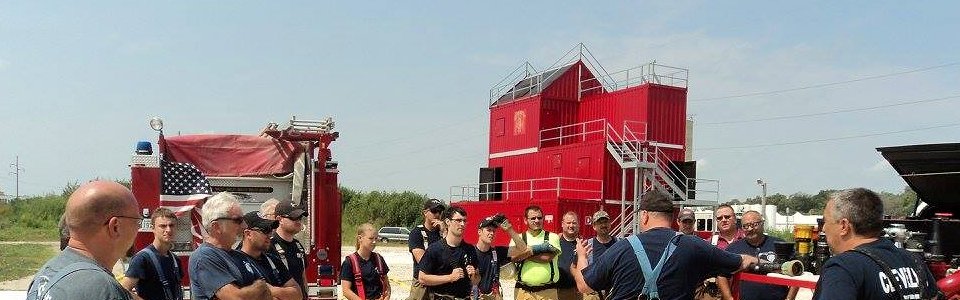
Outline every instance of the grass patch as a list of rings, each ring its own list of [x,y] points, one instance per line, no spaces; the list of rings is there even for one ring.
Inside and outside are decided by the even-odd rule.
[[[16,279],[35,274],[40,267],[48,260],[57,254],[51,245],[35,244],[0,244],[0,281],[4,281]]]
[[[0,228],[0,241],[59,241],[59,236],[57,228],[35,228],[14,226],[4,228]]]

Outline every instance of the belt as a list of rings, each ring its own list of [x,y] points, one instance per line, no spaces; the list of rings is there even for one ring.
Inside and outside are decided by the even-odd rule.
[[[537,292],[550,289],[554,289],[557,288],[557,284],[553,282],[542,285],[536,286],[531,286],[524,284],[520,282],[517,282],[515,286],[517,288],[522,289],[529,292]]]

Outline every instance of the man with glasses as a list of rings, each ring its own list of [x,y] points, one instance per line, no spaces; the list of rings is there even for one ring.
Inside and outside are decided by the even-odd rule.
[[[154,237],[153,243],[138,252],[131,259],[121,283],[124,287],[131,292],[135,291],[138,296],[146,300],[165,300],[182,299],[182,291],[180,283],[184,272],[178,258],[171,250],[173,246],[173,240],[176,234],[176,217],[173,212],[165,208],[158,208],[150,215]]]
[[[300,241],[294,237],[303,230],[302,218],[309,216],[303,209],[294,206],[291,200],[278,201],[273,205],[274,198],[264,203],[261,207],[266,209],[261,211],[265,219],[278,220],[279,226],[271,237],[271,247],[268,251],[279,258],[291,277],[295,280],[301,291],[302,297],[306,298],[307,292],[305,264],[306,266],[306,250]]]
[[[677,221],[678,227],[680,232],[687,235],[693,235],[695,230],[695,224],[696,220],[694,211],[690,209],[683,209],[679,212]]]
[[[407,300],[428,300],[425,287],[418,281],[419,271],[419,264],[429,245],[441,239],[441,231],[442,223],[439,218],[441,214],[445,209],[444,203],[437,199],[428,199],[423,204],[422,214],[423,216],[423,224],[415,226],[408,235],[408,248],[413,260],[413,279],[409,295]]]
[[[191,294],[193,299],[205,300],[214,299],[228,300],[239,299],[255,299],[270,300],[272,296],[266,281],[247,272],[241,271],[234,256],[236,250],[231,248],[239,236],[246,228],[242,211],[235,195],[227,192],[222,192],[209,198],[204,204],[201,211],[202,226],[206,229],[205,241],[194,251],[189,260],[188,268],[190,276]]]
[[[480,278],[477,268],[478,259],[475,246],[463,241],[463,235],[466,223],[466,213],[461,207],[451,206],[442,213],[442,220],[447,229],[447,233],[440,242],[434,243],[429,246],[424,254],[420,263],[418,279],[427,288],[427,292],[433,300],[465,300],[471,297],[472,287],[479,284]]]
[[[116,182],[104,181],[93,181],[79,186],[71,195],[67,201],[65,209],[65,222],[70,232],[70,236],[67,247],[59,254],[42,266],[30,284],[26,300],[46,299],[131,299],[132,295],[117,282],[110,270],[132,245],[140,225],[139,205],[130,190]]]
[[[644,193],[640,201],[637,218],[642,232],[615,244],[591,263],[587,256],[592,250],[586,241],[579,243],[576,251],[578,256],[577,268],[572,270],[581,292],[586,293],[601,290],[609,290],[608,299],[666,299],[692,299],[695,287],[709,276],[732,273],[756,262],[756,259],[745,255],[736,255],[711,246],[699,238],[679,233],[671,229],[674,219],[673,196],[657,191]]]
[[[777,258],[774,247],[775,243],[784,241],[776,237],[769,236],[764,233],[764,220],[759,212],[753,210],[745,212],[742,216],[742,227],[745,233],[745,238],[728,245],[726,251],[737,254],[743,254],[756,257],[762,262],[774,262]],[[770,300],[794,299],[797,291],[796,287],[789,288],[785,286],[771,285],[745,281],[740,283],[740,299],[747,299]],[[732,292],[728,289],[722,293],[726,295]],[[724,281],[727,278],[721,277]]]
[[[721,250],[725,250],[730,244],[744,238],[744,232],[738,228],[737,219],[732,206],[725,204],[720,204],[715,211],[716,225],[718,231],[711,236],[709,242]],[[704,283],[704,292],[710,294],[715,297],[719,294],[722,299],[732,299],[732,295],[730,292],[730,287],[728,281],[721,277],[711,278],[711,279]]]
[[[560,237],[543,229],[543,213],[541,208],[532,204],[525,209],[526,224],[528,229],[522,236],[523,241],[532,248],[532,252],[522,253],[512,258],[513,262],[518,263],[518,277],[516,283],[515,296],[517,300],[558,299],[557,283],[560,276],[558,266],[558,257],[561,253],[560,242]],[[516,244],[511,240],[511,252],[515,252]]]
[[[243,234],[243,240],[241,248],[233,253],[242,265],[241,270],[266,281],[269,285],[269,289],[274,299],[285,300],[296,300],[303,299],[299,284],[293,278],[278,256],[265,252],[271,249],[271,238],[279,225],[279,221],[262,218],[258,212],[250,212],[244,215],[244,220],[247,226]]]

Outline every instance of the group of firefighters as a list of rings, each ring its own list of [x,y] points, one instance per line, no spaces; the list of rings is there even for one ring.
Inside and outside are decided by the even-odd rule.
[[[503,215],[483,217],[477,224],[478,240],[475,246],[462,240],[469,221],[464,209],[433,199],[427,200],[422,207],[424,223],[411,230],[408,245],[413,261],[413,277],[408,300],[437,299],[503,299],[500,268],[511,263],[516,266],[515,298],[519,300],[538,299],[689,299],[709,297],[703,290],[706,282],[716,282],[718,298],[732,299],[728,276],[759,262],[776,260],[773,243],[780,240],[764,234],[762,214],[754,211],[743,213],[740,227],[731,206],[719,206],[714,212],[720,232],[705,240],[693,235],[693,211],[683,210],[676,216],[672,196],[654,190],[641,196],[637,216],[640,232],[623,239],[610,235],[610,216],[603,210],[593,213],[591,221],[597,236],[587,239],[580,238],[577,213],[563,214],[560,234],[543,230],[544,212],[537,206],[528,206],[524,212],[525,231],[519,234]],[[123,277],[118,282],[109,270],[132,244],[140,222],[139,207],[130,190],[114,182],[96,181],[81,185],[67,200],[64,222],[70,234],[65,250],[42,266],[30,286],[27,299],[183,299],[180,279],[189,271],[192,299],[302,299],[306,297],[304,248],[293,236],[301,231],[306,212],[286,200],[265,202],[259,211],[243,213],[236,196],[225,192],[212,196],[203,203],[201,211],[204,240],[183,267],[171,250],[177,217],[167,209],[158,209],[150,215],[155,238],[152,244],[134,255]],[[911,254],[881,238],[883,205],[876,193],[858,187],[831,194],[824,212],[824,231],[834,256],[823,266],[813,299],[934,299],[942,297],[929,270]],[[374,251],[378,240],[376,227],[368,223],[356,227],[356,251],[343,260],[340,276],[342,295],[348,299],[390,299],[389,265]],[[793,299],[797,290],[773,285],[742,283],[741,299]],[[510,247],[493,246],[494,235],[501,229],[511,237]]]

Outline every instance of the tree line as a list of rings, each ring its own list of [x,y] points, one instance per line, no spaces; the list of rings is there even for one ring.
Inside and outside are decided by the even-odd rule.
[[[791,215],[797,212],[804,214],[811,214],[818,215],[822,214],[829,195],[837,190],[827,189],[814,194],[809,194],[800,192],[789,195],[778,193],[767,196],[767,205],[776,205],[778,213],[785,215]],[[915,204],[917,199],[917,195],[910,187],[905,187],[900,193],[882,192],[878,193],[884,204],[885,215],[901,217],[909,216],[913,213]],[[733,199],[727,204],[760,204],[762,200],[760,196],[742,199]]]

